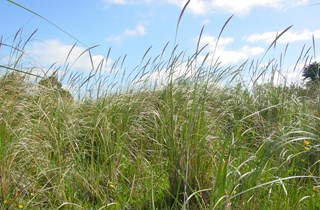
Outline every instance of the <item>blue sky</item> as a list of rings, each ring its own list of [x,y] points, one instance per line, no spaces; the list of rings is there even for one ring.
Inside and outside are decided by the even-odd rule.
[[[160,54],[165,44],[169,42],[168,48],[172,49],[175,36],[175,30],[179,14],[187,0],[92,0],[88,1],[80,0],[57,0],[53,1],[37,0],[15,0],[15,2],[43,16],[73,36],[73,38],[37,16],[5,0],[0,0],[0,35],[2,43],[10,45],[16,32],[22,27],[25,40],[35,29],[39,29],[25,49],[29,62],[33,62],[42,68],[49,68],[51,64],[62,65],[73,44],[78,43],[69,59],[71,63],[88,47],[99,45],[93,49],[91,53],[95,67],[107,54],[110,47],[111,53],[105,68],[105,72],[110,74],[110,66],[118,57],[126,55],[126,60],[122,70],[130,72],[140,63],[142,57],[148,48],[152,46],[148,56],[153,58]],[[312,46],[312,35],[315,39],[316,49],[316,56],[319,62],[320,36],[320,9],[319,0],[192,0],[185,12],[180,24],[177,40],[180,50],[192,54],[195,50],[198,37],[202,27],[206,25],[201,40],[202,45],[209,44],[205,52],[213,51],[219,32],[229,16],[234,15],[222,34],[215,55],[225,66],[239,65],[248,59],[257,59],[262,57],[270,44],[278,34],[289,26],[294,26],[278,40],[277,49],[267,55],[278,59],[288,43],[284,68],[290,70],[299,56],[302,48],[305,44],[307,48]],[[83,55],[73,66],[73,70],[80,72],[89,72],[91,68],[89,56]],[[8,49],[4,46],[0,47],[0,62],[4,62]],[[297,73],[291,73],[289,77],[298,77]],[[311,50],[309,56],[314,56]]]

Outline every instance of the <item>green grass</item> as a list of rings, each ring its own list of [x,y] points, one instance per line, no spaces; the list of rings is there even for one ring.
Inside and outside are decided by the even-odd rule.
[[[53,77],[34,79],[34,74],[22,66],[24,46],[19,38],[15,38],[14,43],[19,42],[12,50],[7,63],[0,71],[10,71],[0,77],[0,209],[15,209],[19,207],[26,209],[289,209],[320,209],[320,102],[319,87],[306,88],[295,85],[273,85],[272,74],[266,83],[258,85],[256,80],[269,72],[275,73],[278,66],[275,59],[267,68],[262,70],[247,63],[238,67],[224,67],[216,63],[209,65],[198,60],[199,51],[187,59],[184,53],[173,52],[167,61],[161,60],[165,50],[156,58],[137,67],[135,80],[129,77],[126,89],[115,90],[113,85],[106,87],[101,86],[107,80],[97,71],[91,72],[88,78],[78,77],[76,81],[71,77],[74,91],[72,96],[62,88],[60,82]],[[168,72],[165,86],[146,81],[146,70],[156,72],[163,68]],[[81,87],[93,86],[92,78],[96,78],[98,97],[90,97]],[[186,73],[176,80],[175,75],[180,68],[187,68]],[[251,72],[252,80],[245,82],[245,72]]]

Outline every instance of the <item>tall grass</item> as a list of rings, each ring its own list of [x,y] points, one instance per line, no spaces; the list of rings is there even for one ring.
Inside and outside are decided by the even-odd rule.
[[[104,77],[97,68],[86,77],[77,74],[68,76],[68,65],[64,74],[44,72],[39,79],[35,77],[34,69],[25,69],[22,64],[24,56],[24,47],[30,39],[23,41],[18,32],[12,44],[0,45],[12,49],[7,64],[1,66],[1,71],[8,70],[0,79],[0,180],[0,207],[6,209],[22,208],[29,209],[316,209],[320,208],[320,155],[320,123],[319,94],[298,85],[275,85],[273,80],[279,66],[275,58],[264,69],[248,61],[238,67],[224,67],[214,60],[210,63],[207,56],[200,60],[200,53],[205,49],[198,45],[195,55],[187,57],[185,52],[177,52],[175,47],[166,61],[162,60],[167,47],[155,58],[146,60],[147,52],[135,70],[136,76],[129,75],[121,80],[116,80],[107,87],[103,85],[110,77]],[[61,86],[56,77],[69,78],[61,81],[73,84],[73,91],[70,96]],[[115,61],[111,72],[118,74],[117,69],[122,69],[125,57]],[[162,84],[151,82],[152,74],[157,72],[165,77],[161,78]],[[246,72],[251,72],[251,81],[245,79]],[[258,82],[261,77],[267,79],[262,85]],[[84,94],[88,90],[91,94]]]

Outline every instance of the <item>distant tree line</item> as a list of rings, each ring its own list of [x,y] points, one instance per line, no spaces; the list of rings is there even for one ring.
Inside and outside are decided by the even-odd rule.
[[[32,95],[44,95],[48,96],[52,98],[67,100],[74,100],[70,92],[66,90],[62,87],[62,83],[58,80],[57,76],[53,75],[46,77],[42,78],[39,82],[35,83],[31,82],[26,79],[26,75],[22,73],[14,71],[14,72],[7,73],[1,76],[0,77],[0,89],[1,93],[0,96],[3,95],[7,97],[27,98]]]
[[[72,101],[73,98],[70,92],[62,87],[62,83],[59,81],[57,76],[53,75],[43,78],[35,84],[28,82],[25,78],[27,76],[20,72],[13,71],[0,76],[0,89],[1,95],[12,96],[18,96],[18,98],[23,98],[27,97],[33,94],[37,94],[49,96],[54,100],[62,99]],[[306,81],[305,91],[316,91],[312,94],[317,94],[319,89],[320,85],[320,62],[314,62],[305,66],[302,71],[303,80]],[[184,80],[186,81],[179,81],[179,85],[186,85],[192,81]],[[37,86],[37,92],[33,87]]]

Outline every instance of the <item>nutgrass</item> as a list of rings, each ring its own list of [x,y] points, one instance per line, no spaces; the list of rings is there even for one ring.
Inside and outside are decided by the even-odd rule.
[[[22,208],[27,209],[305,209],[320,209],[320,106],[319,89],[302,87],[298,85],[273,84],[279,66],[276,59],[271,59],[267,67],[262,68],[249,61],[238,67],[224,67],[214,60],[209,66],[208,55],[201,60],[199,55],[205,48],[198,46],[194,55],[187,57],[184,52],[178,53],[176,46],[167,60],[163,61],[168,46],[154,59],[146,59],[148,50],[132,74],[125,76],[120,74],[125,58],[118,59],[112,67],[111,74],[105,78],[101,70],[95,69],[87,76],[71,74],[67,64],[63,73],[56,71],[52,74],[64,79],[60,82],[72,84],[72,96],[65,93],[57,80],[39,80],[51,75],[47,71],[35,78],[34,68],[23,68],[24,48],[30,38],[23,43],[18,32],[12,44],[1,45],[12,49],[7,63],[1,66],[1,71],[9,70],[0,77],[0,207],[6,209]],[[161,83],[150,82],[151,74],[159,72]],[[259,79],[264,77],[266,82],[259,84]],[[123,79],[112,80],[117,74]],[[250,72],[250,76],[243,76]]]

